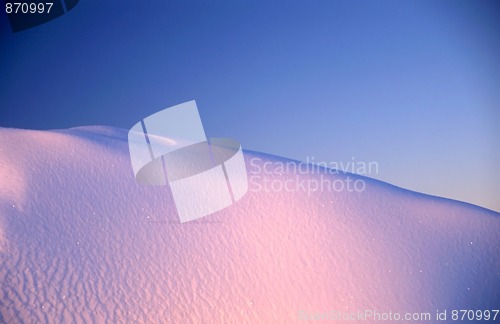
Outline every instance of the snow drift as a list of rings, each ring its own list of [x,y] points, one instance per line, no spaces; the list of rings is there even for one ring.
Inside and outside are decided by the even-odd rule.
[[[311,193],[298,190],[251,190],[238,203],[219,212],[195,221],[180,224],[168,187],[141,186],[135,181],[130,164],[126,131],[107,127],[84,127],[58,131],[36,131],[0,129],[0,322],[14,323],[125,322],[169,323],[196,322],[210,323],[289,322],[318,318],[331,311],[346,312],[373,310],[384,312],[430,312],[434,319],[437,310],[468,309],[498,309],[500,300],[500,219],[498,213],[468,204],[406,191],[379,181],[346,174],[324,174],[330,179],[362,179],[366,185],[362,192],[330,192],[319,190]],[[244,151],[247,167],[251,173],[249,163],[286,162],[284,158]],[[279,181],[292,177],[313,178],[319,174],[263,174],[257,179]]]

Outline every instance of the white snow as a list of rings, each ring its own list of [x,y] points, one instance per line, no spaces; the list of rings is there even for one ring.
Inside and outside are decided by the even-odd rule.
[[[500,214],[468,204],[411,192],[371,179],[341,174],[325,174],[331,180],[342,180],[348,177],[365,180],[366,189],[362,192],[251,191],[234,205],[222,211],[192,222],[180,224],[168,187],[142,186],[135,181],[128,153],[127,131],[108,127],[82,127],[57,131],[34,131],[0,128],[0,322],[13,323],[131,322],[156,323],[257,323],[296,322],[306,313],[326,313],[331,311],[428,312],[435,318],[436,311],[459,309],[498,309],[500,300]],[[254,152],[244,151],[248,169],[250,158],[260,162],[288,162],[283,158]],[[320,174],[296,175],[286,174],[261,175],[274,181],[299,178],[316,179]]]

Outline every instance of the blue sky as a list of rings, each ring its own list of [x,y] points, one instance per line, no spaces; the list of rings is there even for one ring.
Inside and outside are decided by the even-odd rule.
[[[468,201],[500,211],[500,203],[495,201],[500,194],[500,154],[498,148],[500,113],[500,6],[494,1],[171,1],[104,1],[82,0],[72,11],[50,22],[19,33],[11,33],[5,15],[0,18],[0,126],[37,129],[52,129],[88,125],[110,125],[128,129],[142,118],[169,106],[196,99],[208,136],[225,136],[237,139],[247,148],[302,160],[312,156],[321,161],[378,161],[380,173],[371,176],[410,189]]]

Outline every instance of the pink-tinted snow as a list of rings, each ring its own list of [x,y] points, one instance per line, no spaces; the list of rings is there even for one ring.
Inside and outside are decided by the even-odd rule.
[[[141,186],[135,181],[129,159],[126,131],[107,127],[86,127],[57,131],[34,131],[0,128],[0,322],[13,323],[137,323],[275,323],[299,321],[305,313],[354,312],[368,309],[383,312],[428,312],[435,316],[436,310],[469,309],[498,309],[500,305],[500,218],[498,213],[467,204],[411,192],[374,180],[348,175],[365,181],[366,187],[362,192],[257,191],[253,190],[231,207],[196,221],[180,224],[168,187]],[[250,164],[290,162],[284,158],[246,151],[245,157],[250,176],[257,176]],[[295,175],[261,174],[274,182],[289,179],[316,179],[318,173]],[[324,174],[330,180],[345,180],[346,174]]]

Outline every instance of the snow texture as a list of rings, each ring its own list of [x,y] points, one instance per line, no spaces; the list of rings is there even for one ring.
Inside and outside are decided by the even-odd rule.
[[[468,204],[412,192],[375,180],[347,174],[325,174],[330,180],[350,178],[364,180],[367,188],[362,192],[250,191],[237,203],[221,211],[201,219],[181,224],[168,187],[146,186],[137,183],[133,175],[127,144],[127,131],[108,127],[82,127],[67,130],[39,131],[0,129],[0,322],[11,323],[274,323],[299,321],[299,312],[355,311],[369,309],[385,312],[431,312],[447,309],[498,309],[500,298],[500,219],[498,213]],[[250,163],[289,162],[283,158],[244,150],[247,169],[252,172]],[[286,173],[261,175],[276,182],[298,176]],[[314,179],[319,174],[301,174],[299,178]]]

